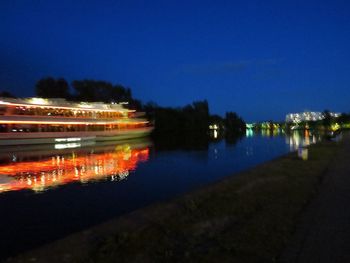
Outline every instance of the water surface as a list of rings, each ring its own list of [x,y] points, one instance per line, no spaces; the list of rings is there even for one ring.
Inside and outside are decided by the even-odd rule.
[[[0,149],[0,206],[1,210],[0,225],[1,238],[0,245],[2,252],[0,257],[6,257],[77,231],[158,201],[163,201],[234,174],[297,149],[301,146],[316,142],[318,137],[309,132],[305,134],[294,133],[290,136],[265,131],[258,134],[248,131],[244,138],[229,140],[188,140],[195,143],[168,143],[146,140],[133,140],[107,144],[79,145],[74,144],[18,147]]]

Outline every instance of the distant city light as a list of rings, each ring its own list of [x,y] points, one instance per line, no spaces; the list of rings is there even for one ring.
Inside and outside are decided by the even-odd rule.
[[[324,113],[320,112],[312,112],[304,111],[306,112],[296,113],[290,113],[286,115],[286,122],[290,123],[294,123],[297,124],[304,121],[319,121],[324,119],[325,118]],[[340,113],[335,113],[331,112],[329,113],[331,117],[339,117],[340,115]]]
[[[214,124],[210,125],[209,124],[209,129],[214,130],[215,130],[219,129],[218,125]]]

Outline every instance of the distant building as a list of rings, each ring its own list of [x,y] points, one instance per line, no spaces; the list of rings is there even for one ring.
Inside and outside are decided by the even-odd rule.
[[[320,112],[312,112],[304,111],[306,112],[298,113],[290,113],[286,115],[286,122],[289,123],[298,123],[306,121],[316,121],[323,120],[325,117],[324,113]],[[331,117],[339,117],[340,115],[340,113],[336,113],[330,112]]]

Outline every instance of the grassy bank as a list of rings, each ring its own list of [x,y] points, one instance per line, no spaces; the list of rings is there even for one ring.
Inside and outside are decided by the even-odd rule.
[[[317,191],[318,186],[327,167],[338,148],[338,144],[331,142],[325,142],[309,147],[309,158],[306,162],[298,159],[296,153],[290,154],[242,173],[237,176],[230,177],[220,182],[193,192],[167,203],[154,205],[96,227],[84,232],[76,234],[21,257],[14,261],[36,258],[36,262],[69,262],[221,262],[272,262],[276,261],[281,250],[293,231],[297,219],[306,204]]]

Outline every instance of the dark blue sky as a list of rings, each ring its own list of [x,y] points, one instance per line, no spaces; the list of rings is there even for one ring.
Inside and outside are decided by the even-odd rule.
[[[33,96],[35,82],[44,76],[65,77],[68,81],[87,78],[103,80],[130,86],[135,97],[145,102],[152,101],[164,106],[181,106],[196,100],[207,99],[212,113],[223,114],[227,110],[235,111],[248,121],[271,119],[283,120],[286,113],[306,110],[330,110],[344,112],[350,112],[350,1],[322,0],[312,1],[189,1],[51,1],[47,0],[27,1],[1,0],[0,8],[0,90],[8,90],[19,96]]]

